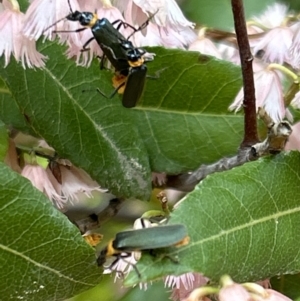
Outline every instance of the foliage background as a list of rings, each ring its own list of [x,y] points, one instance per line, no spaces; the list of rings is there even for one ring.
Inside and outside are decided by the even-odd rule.
[[[204,57],[198,62],[198,55],[160,49],[152,49],[158,55],[154,62],[149,65],[149,74],[153,74],[167,65],[171,67],[163,72],[159,81],[148,81],[144,96],[136,109],[128,110],[122,109],[117,96],[112,100],[102,100],[98,102],[99,95],[92,92],[84,95],[81,91],[88,85],[97,87],[101,82],[101,90],[108,94],[111,90],[111,74],[105,71],[99,72],[99,65],[97,59],[88,70],[75,66],[63,56],[64,48],[50,43],[40,44],[40,49],[50,57],[48,68],[52,74],[41,74],[37,71],[25,71],[14,63],[0,73],[6,81],[1,82],[1,120],[18,128],[45,137],[60,153],[69,155],[71,160],[91,173],[93,177],[101,179],[103,187],[110,186],[115,192],[122,183],[115,179],[127,177],[126,172],[129,167],[134,178],[127,178],[127,182],[121,188],[124,195],[148,199],[150,191],[150,184],[147,180],[151,170],[167,170],[172,173],[193,169],[202,163],[209,163],[221,157],[233,154],[238,147],[242,137],[243,125],[241,115],[229,114],[227,108],[240,86],[240,73],[237,67]],[[68,246],[60,256],[58,264],[65,260],[65,270],[76,265],[78,270],[94,276],[90,283],[100,282],[98,286],[75,297],[71,300],[138,300],[142,298],[168,300],[168,296],[161,282],[155,283],[145,292],[138,289],[120,289],[120,283],[113,285],[113,277],[105,274],[102,279],[100,270],[94,270],[93,261],[93,250],[89,249],[83,244],[77,246],[78,234],[69,226],[68,233],[53,232],[57,236],[66,235],[66,241],[70,237],[76,237],[73,241],[69,239]],[[230,1],[218,1],[193,0],[181,2],[181,5],[188,18],[198,24],[231,30],[232,20]],[[126,204],[116,219],[108,223],[101,229],[106,238],[113,237],[114,233],[131,225],[131,221],[147,208],[154,208],[157,204],[134,201]],[[24,203],[43,197],[34,194],[27,182],[19,178],[17,187],[6,186],[10,173],[3,167],[2,191],[10,187],[10,198],[14,199],[13,190],[24,188]],[[107,131],[108,135],[118,147],[127,149],[129,158],[137,148],[140,152],[133,155],[139,160],[130,166],[126,166],[126,160],[120,159],[118,151],[107,142],[96,143],[100,138],[98,124]],[[292,284],[297,282],[297,275],[274,279],[273,283],[283,291],[287,288],[291,297],[296,298],[299,293]],[[260,12],[274,1],[259,1],[254,0],[245,2],[246,14],[249,17]],[[28,214],[27,222],[37,220],[36,225],[42,228],[52,229],[56,223],[53,219],[46,227],[41,218]],[[26,244],[27,236],[23,234],[20,242],[20,247],[30,251],[39,241],[38,230],[31,246]],[[79,130],[91,135],[68,138],[68,133],[75,130],[77,120],[80,120]],[[292,168],[298,160],[297,154],[293,154],[287,159],[281,156],[277,160],[277,164],[281,164],[281,160],[289,160],[288,168]],[[267,162],[254,164],[252,168],[256,169],[269,167],[271,175],[277,167]],[[59,114],[68,112],[71,124],[60,123]],[[14,240],[5,222],[2,228],[8,229],[4,234],[9,244]],[[202,190],[209,196],[209,188],[217,186],[212,179]],[[40,94],[44,94],[44,103],[34,103],[30,101]],[[56,216],[50,205],[47,212],[40,215]],[[236,189],[238,183],[233,172],[231,185]],[[300,10],[297,1],[291,1],[291,7]],[[63,284],[71,292],[73,288],[72,282]],[[26,90],[26,84],[32,82],[34,89]],[[146,258],[141,267],[151,263],[151,259]],[[251,212],[251,198],[245,206]],[[22,228],[15,228],[13,233],[24,232]],[[212,207],[217,212],[218,198]],[[102,144],[107,146],[106,150],[98,151]],[[205,102],[197,101],[205,94]],[[90,164],[96,157],[98,165]],[[6,137],[3,125],[1,137]],[[288,212],[289,208],[283,207],[281,212]],[[287,255],[281,245],[281,255]],[[6,209],[5,200],[3,200],[2,210]],[[224,225],[232,224],[225,218]],[[286,177],[287,181],[291,182],[295,179]],[[85,261],[91,262],[90,266],[86,267]],[[58,88],[57,79],[63,84]],[[109,167],[112,172],[104,173]],[[8,183],[13,183],[13,175]],[[1,290],[5,291],[5,281]],[[72,148],[79,151],[72,153]],[[37,252],[37,259],[42,254]],[[153,269],[153,276],[158,271]],[[218,176],[213,179],[218,182]],[[259,181],[264,182],[263,176]],[[108,157],[101,157],[103,153]],[[129,147],[134,143],[135,147]],[[290,196],[295,199],[296,195]]]
[[[197,25],[206,26],[227,30],[231,30],[233,27],[233,23],[230,0],[224,1],[214,0],[210,1],[202,0],[181,0],[179,3],[187,18],[197,23]],[[295,300],[299,297],[300,300],[299,283],[299,276],[285,276],[280,278],[274,277],[272,281],[273,286],[279,290],[287,294]],[[160,296],[160,300],[168,300],[168,294],[163,297],[166,291],[164,287],[158,284],[153,290],[143,291],[137,288],[133,289],[122,298],[118,299],[111,296],[106,300],[140,300],[141,298],[150,299],[154,298],[154,292]],[[250,1],[244,1],[246,18],[249,18],[258,14],[265,10],[266,7],[277,1],[269,0],[262,1],[258,0],[252,0]],[[300,10],[300,3],[296,0],[285,0],[281,3],[285,3],[290,6],[293,10],[298,11]],[[98,300],[101,288],[99,284],[99,292],[96,287],[89,296],[89,301]],[[113,286],[111,277],[108,286]],[[78,298],[74,298],[74,300],[86,300]]]

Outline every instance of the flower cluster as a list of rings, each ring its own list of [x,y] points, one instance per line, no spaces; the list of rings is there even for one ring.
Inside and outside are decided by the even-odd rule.
[[[262,286],[258,284],[254,283],[247,283],[241,284],[233,282],[229,276],[225,275],[220,280],[221,284],[221,288],[217,288],[208,286],[202,287],[195,290],[190,294],[188,298],[184,299],[184,301],[195,301],[204,300],[206,301],[213,300],[208,297],[211,295],[217,296],[219,301],[290,301],[292,300],[278,292],[268,288],[266,289]]]
[[[225,34],[223,39],[218,39],[219,43],[213,42],[213,36],[207,28],[201,28],[197,38],[193,30],[194,24],[186,19],[174,0],[162,1],[149,0],[145,1],[133,0],[102,0],[84,1],[80,0],[54,1],[33,0],[27,10],[25,14],[21,12],[17,0],[3,0],[3,10],[0,14],[0,47],[0,55],[4,55],[6,66],[9,62],[12,53],[17,61],[21,61],[24,67],[43,67],[46,57],[36,50],[35,41],[41,37],[52,39],[58,37],[60,43],[65,43],[68,47],[67,54],[68,58],[75,57],[77,64],[88,66],[94,56],[102,56],[101,49],[94,39],[88,45],[88,51],[81,51],[84,44],[92,38],[92,30],[79,30],[83,28],[78,21],[74,22],[66,19],[69,14],[76,11],[85,11],[96,12],[99,19],[106,18],[112,22],[119,20],[137,28],[152,16],[150,23],[146,28],[133,34],[133,29],[128,26],[120,26],[119,30],[125,38],[129,36],[135,46],[160,46],[193,50],[235,63],[239,62],[238,50],[235,45],[232,36]],[[248,23],[248,29],[250,45],[255,56],[254,63],[254,73],[257,107],[264,107],[272,119],[276,122],[282,120],[285,116],[291,119],[291,114],[286,107],[290,104],[296,108],[300,107],[299,101],[300,97],[295,93],[299,91],[299,82],[298,77],[295,73],[300,69],[300,23],[296,15],[291,14],[284,4],[275,3],[271,6],[260,16],[253,17]],[[236,111],[242,109],[243,99],[243,91],[242,88],[229,108]],[[288,93],[289,97],[285,97],[294,84],[298,87],[294,93]],[[286,86],[290,81],[290,87]]]
[[[173,48],[187,49],[214,56],[219,59],[228,60],[236,64],[239,62],[238,50],[232,42],[233,36],[224,34],[223,43],[215,43],[208,29],[201,28],[197,37],[193,29],[194,25],[185,18],[174,0],[159,1],[155,0],[93,0],[89,1],[79,0],[33,0],[25,13],[21,12],[17,0],[3,0],[0,10],[0,56],[4,55],[5,65],[9,64],[12,54],[25,68],[44,67],[47,58],[36,50],[36,42],[39,38],[56,39],[68,46],[67,57],[75,57],[78,65],[88,66],[94,56],[102,56],[102,52],[95,40],[88,44],[88,51],[81,52],[82,48],[92,37],[91,30],[81,30],[80,24],[66,19],[66,16],[75,11],[85,11],[96,12],[99,19],[106,18],[112,22],[120,20],[137,28],[152,16],[150,23],[146,28],[132,35],[131,40],[136,47],[158,45]],[[294,108],[300,109],[299,79],[296,73],[300,68],[300,23],[295,15],[289,14],[286,6],[276,3],[260,16],[254,18],[248,25],[250,43],[254,56],[254,73],[257,107],[263,107],[274,121],[279,121],[286,116],[292,117],[287,107],[290,103]],[[92,198],[95,192],[105,193],[89,175],[66,161],[56,161],[54,166],[48,162],[44,165],[40,164],[35,157],[29,155],[24,166],[20,166],[14,145],[12,142],[6,159],[7,164],[30,180],[34,186],[45,194],[62,211],[67,204],[86,198]],[[217,294],[220,301],[235,300],[269,300],[288,301],[288,298],[271,289],[265,289],[256,284],[238,284],[225,277],[220,289],[206,287],[208,279],[197,273],[189,273],[179,276],[168,276],[165,280],[166,286],[173,289],[172,300],[209,300],[211,294]],[[134,252],[130,258],[118,260],[113,269],[127,274],[139,258],[140,253]],[[241,89],[229,110],[239,110],[243,104],[243,92]],[[130,26],[121,26],[119,30],[126,38],[132,34],[133,30]],[[299,138],[292,136],[287,148],[299,148]],[[154,180],[161,185],[165,182],[163,177],[155,176]],[[300,127],[298,123],[294,127],[294,134],[300,132]],[[201,287],[190,294],[193,288]],[[150,222],[146,227],[154,226]]]
[[[300,68],[300,22],[296,14],[290,13],[284,4],[275,3],[267,8],[265,12],[261,15],[253,18],[247,24],[250,45],[254,58],[253,64],[255,85],[256,107],[264,107],[267,112],[274,122],[280,121],[285,117],[292,119],[292,115],[286,107],[290,104],[295,108],[299,108],[299,95],[295,93],[299,91],[299,79],[297,73]],[[221,59],[230,61],[236,64],[240,64],[239,52],[236,46],[234,35],[227,32],[210,31],[209,29],[203,28],[199,32],[198,39],[190,45],[189,50],[197,50],[202,53],[211,55]],[[237,111],[241,109],[243,105],[243,90],[242,88],[228,109]],[[218,43],[212,42],[218,39]]]
[[[97,194],[105,194],[108,190],[101,189],[99,185],[94,181],[90,177],[86,172],[72,165],[68,160],[56,159],[52,161],[36,155],[33,153],[24,152],[21,154],[22,160],[26,163],[21,165],[16,150],[15,143],[11,138],[8,151],[5,159],[5,163],[30,181],[34,187],[43,192],[56,207],[62,211],[66,210],[67,207],[79,202],[82,203],[97,196]],[[55,152],[52,148],[47,145],[45,141],[39,141],[37,148],[42,149],[44,153]],[[18,135],[16,141],[21,138]],[[107,198],[111,198],[110,193]]]
[[[189,295],[192,290],[196,287],[202,286],[206,284],[209,279],[198,273],[194,273],[190,272],[179,276],[175,276],[171,275],[167,276],[164,280],[166,288],[172,288],[172,300],[182,300]],[[113,266],[109,265],[104,271],[104,274],[108,274],[114,271],[116,272],[115,281],[118,279],[128,275],[130,271],[132,271],[133,267],[138,261],[141,257],[141,252],[137,251],[131,253],[131,256],[124,258],[120,257]],[[157,225],[156,223],[151,223],[148,219],[142,218],[136,219],[133,225],[133,229],[137,229],[153,227]],[[149,283],[140,283],[140,288],[147,289]]]
[[[3,0],[3,6],[4,10],[0,14],[0,56],[4,55],[5,59],[5,66],[7,66],[10,61],[11,54],[13,54],[15,58],[18,62],[21,61],[24,68],[27,67],[31,68],[35,66],[40,67],[44,67],[44,61],[46,57],[37,51],[36,48],[35,41],[26,36],[22,32],[23,24],[25,19],[25,15],[20,11],[19,5],[17,1],[11,1]]]
[[[66,43],[68,47],[67,54],[69,58],[76,57],[77,64],[86,66],[90,64],[93,56],[102,56],[102,51],[95,41],[89,42],[89,51],[81,51],[83,46],[92,36],[91,30],[76,31],[83,27],[77,22],[73,22],[66,19],[69,14],[76,11],[85,11],[96,12],[99,19],[105,18],[112,22],[119,20],[127,23],[137,28],[151,16],[151,23],[141,32],[137,32],[132,38],[132,42],[136,47],[145,46],[155,46],[159,45],[169,47],[185,48],[196,38],[193,30],[194,24],[190,22],[184,17],[175,0],[161,1],[149,0],[145,1],[133,0],[95,0],[91,1],[75,0],[55,1],[45,0],[33,0],[25,13],[21,12],[17,0],[3,0],[3,10],[0,14],[0,38],[1,42],[0,49],[0,56],[5,55],[5,65],[9,63],[12,53],[17,61],[21,61],[24,67],[43,67],[46,57],[39,53],[36,49],[35,41],[39,39],[42,35],[46,38],[51,39],[58,37],[60,43]],[[122,26],[118,30],[127,38],[134,30],[127,26]]]

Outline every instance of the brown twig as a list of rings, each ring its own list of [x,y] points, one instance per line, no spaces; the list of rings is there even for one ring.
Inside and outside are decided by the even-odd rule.
[[[244,14],[243,1],[241,0],[231,0],[233,15],[236,34],[240,55],[241,64],[243,80],[244,94],[244,100],[243,104],[244,108],[244,138],[241,144],[241,148],[251,146],[259,141],[257,131],[256,109],[255,98],[255,93],[252,64],[253,58],[250,49],[248,37],[245,18]]]
[[[268,129],[268,134],[265,140],[252,145],[252,147],[245,147],[240,149],[237,155],[229,158],[223,158],[216,162],[209,165],[201,165],[199,168],[192,172],[174,176],[167,176],[167,188],[172,188],[187,192],[192,191],[196,185],[208,175],[217,172],[225,171],[244,164],[249,161],[253,161],[265,155],[280,153],[284,148],[289,136],[292,132],[291,126],[287,121],[273,122],[264,109],[259,108],[259,114]]]

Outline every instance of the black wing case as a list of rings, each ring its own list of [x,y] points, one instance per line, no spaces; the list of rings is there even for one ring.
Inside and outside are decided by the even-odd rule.
[[[123,106],[127,108],[131,108],[134,107],[141,97],[144,89],[147,71],[147,67],[146,65],[142,65],[140,66],[131,68],[127,78],[126,85],[123,96],[122,101]]]
[[[125,231],[117,233],[113,245],[114,249],[126,251],[131,252],[131,251],[156,249],[174,246],[179,242],[183,240],[188,234],[185,226],[181,224],[172,224],[174,225],[154,226],[154,227]]]

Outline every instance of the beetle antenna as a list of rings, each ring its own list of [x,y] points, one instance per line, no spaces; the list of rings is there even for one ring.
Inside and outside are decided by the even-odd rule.
[[[64,17],[58,20],[54,23],[49,26],[45,29],[44,28],[43,33],[49,29],[54,26],[58,23],[66,19],[67,15],[66,17]],[[70,1],[71,0],[68,0],[69,10],[70,8],[70,14],[73,14],[74,13],[71,6]]]
[[[58,20],[54,23],[49,26],[43,30],[43,33],[49,29],[54,26],[58,23],[66,19],[66,17],[64,17]]]
[[[70,0],[68,0],[68,4],[70,9],[70,12],[73,13],[72,6],[71,8]]]
[[[130,34],[127,38],[128,41],[137,31],[141,31],[148,26],[149,23],[152,18],[156,15],[159,10],[158,8],[157,11],[152,14],[149,13],[149,16],[145,22]]]

